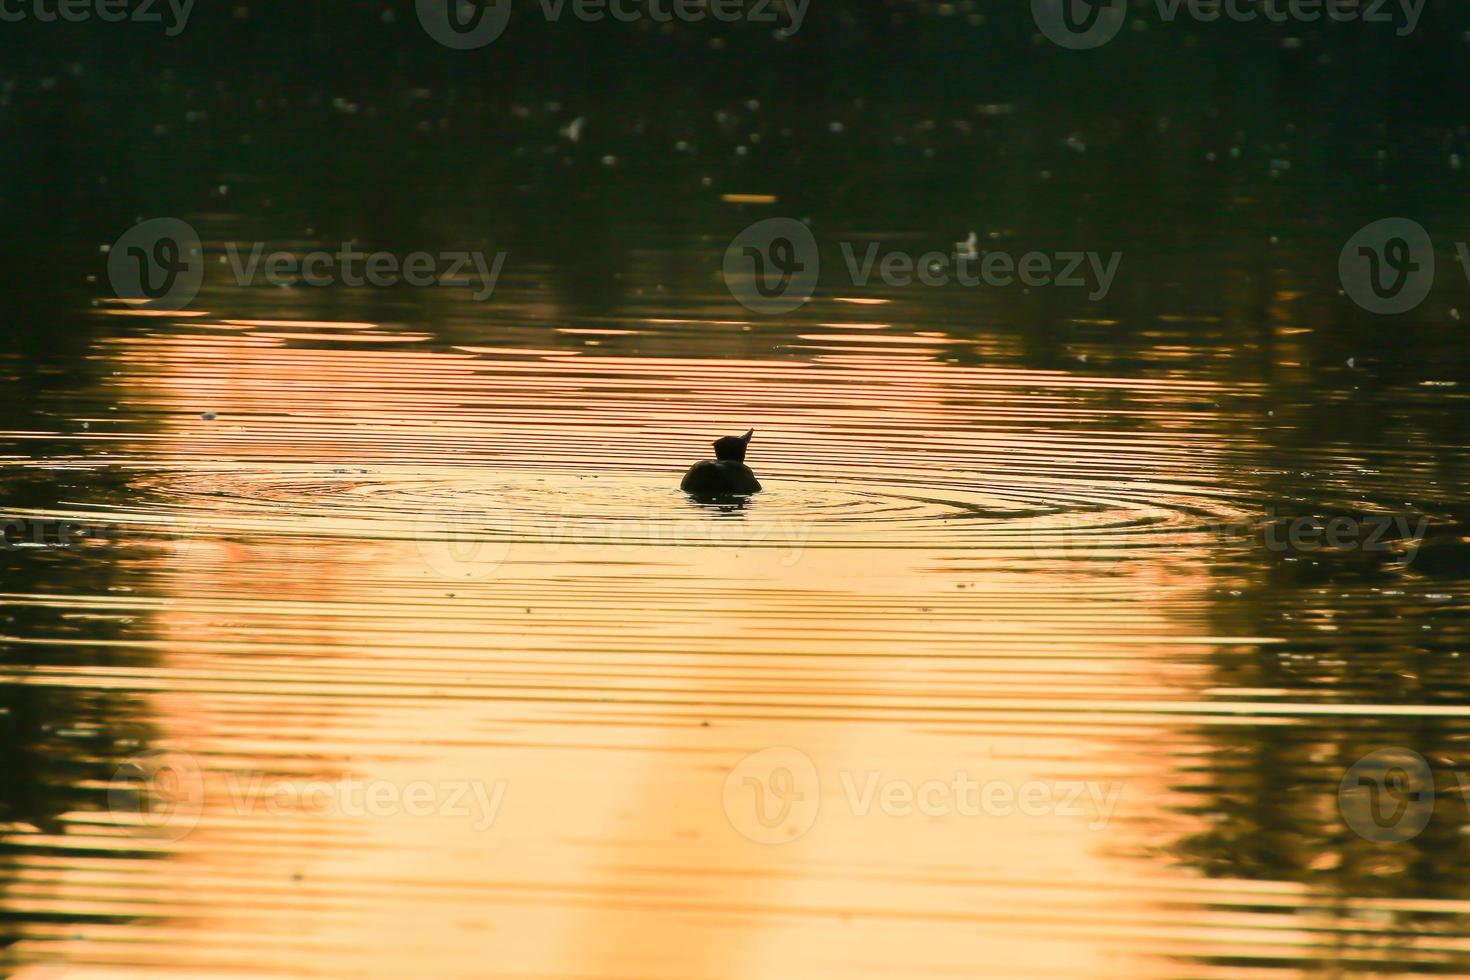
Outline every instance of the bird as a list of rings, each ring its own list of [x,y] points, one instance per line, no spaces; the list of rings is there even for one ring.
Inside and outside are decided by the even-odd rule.
[[[1470,576],[1470,538],[1456,532],[1459,528],[1432,528],[1428,534],[1420,538],[1401,542],[1396,550],[1402,561],[1397,569],[1432,577],[1461,577]]]
[[[744,462],[745,451],[753,435],[753,427],[742,436],[726,436],[714,441],[716,459],[699,461],[690,467],[681,483],[681,491],[697,496],[749,495],[759,492],[763,489],[752,471]]]

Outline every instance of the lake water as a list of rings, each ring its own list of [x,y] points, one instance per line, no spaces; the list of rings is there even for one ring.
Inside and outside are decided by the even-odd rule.
[[[0,938],[13,975],[469,975],[587,977],[1338,975],[1470,971],[1470,740],[1467,384],[1470,296],[1453,244],[1469,225],[1457,166],[1433,140],[1403,149],[1429,178],[1411,194],[1336,167],[1280,130],[1270,138],[1191,135],[1191,152],[1133,160],[1125,127],[1030,145],[1008,102],[939,117],[936,155],[919,152],[929,129],[853,110],[781,145],[804,164],[760,173],[724,153],[666,171],[639,162],[643,129],[572,144],[569,109],[526,102],[512,160],[487,161],[494,181],[453,186],[485,144],[426,149],[404,175],[370,159],[375,130],[332,132],[338,162],[185,156],[95,225],[60,191],[34,205],[59,216],[54,239],[6,238],[31,263],[9,283],[9,327],[0,365],[0,492],[9,529],[0,557]],[[505,250],[493,295],[477,302],[470,288],[285,287],[233,281],[228,248],[333,252],[352,240],[371,251]],[[852,282],[841,248],[949,252],[973,230],[984,249],[1120,253],[1111,290]],[[1375,316],[1342,295],[1338,253],[1366,222],[1404,214],[1430,227],[1439,261],[1434,290],[1413,313]],[[813,298],[791,312],[762,315],[736,303],[720,273],[727,244],[753,220],[809,218],[822,252]],[[204,247],[204,287],[184,311],[149,310],[111,295],[103,250],[137,220],[167,214],[191,223]],[[764,493],[741,503],[693,502],[676,488],[715,437],[746,430]],[[898,134],[912,136],[913,159],[863,160],[843,181],[818,179]],[[1019,153],[966,172],[990,125]],[[730,102],[736,122],[783,140],[774,112]],[[1299,522],[1343,520],[1333,548]]]

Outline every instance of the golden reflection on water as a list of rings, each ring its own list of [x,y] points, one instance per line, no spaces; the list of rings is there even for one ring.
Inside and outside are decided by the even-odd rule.
[[[386,324],[254,317],[117,332],[104,345],[115,403],[52,469],[121,476],[126,494],[71,492],[55,512],[157,531],[103,589],[9,594],[11,607],[126,620],[117,634],[74,618],[66,631],[9,637],[23,663],[0,677],[9,685],[107,692],[139,722],[138,747],[198,763],[201,795],[183,801],[190,831],[177,839],[133,835],[101,813],[80,809],[12,843],[7,903],[31,915],[16,961],[141,970],[544,976],[1233,975],[1246,967],[1454,961],[1465,942],[1431,926],[1405,940],[1406,916],[1464,914],[1458,895],[1411,909],[1329,879],[1256,880],[1191,857],[1188,843],[1238,818],[1207,794],[1233,777],[1209,768],[1223,731],[1239,728],[1263,745],[1315,716],[1393,715],[1395,706],[1232,673],[1222,662],[1267,660],[1284,640],[1255,617],[1220,612],[1253,581],[1246,559],[1207,525],[1253,519],[1267,498],[1260,483],[1256,383],[1161,370],[1136,376],[944,362],[945,348],[996,343],[839,322],[799,325],[763,355],[732,339],[728,359],[680,354],[691,320],[665,320],[595,335],[637,350],[556,348],[529,330],[497,344],[430,345],[433,334]],[[740,509],[701,508],[675,491],[679,473],[717,434],[756,426],[750,459],[770,490]],[[360,813],[353,787],[399,794],[424,783],[432,811]],[[1336,785],[1324,772],[1301,806],[1325,822]],[[977,812],[953,786],[963,776],[1000,795]],[[1038,793],[1028,813],[1000,799]],[[494,799],[491,822],[463,807]]]

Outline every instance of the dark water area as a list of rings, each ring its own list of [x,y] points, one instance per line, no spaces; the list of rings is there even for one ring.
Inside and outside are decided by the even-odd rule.
[[[144,23],[0,23],[0,337],[0,969],[15,976],[1153,976],[1470,973],[1470,496],[1469,107],[1464,99],[1470,12],[1432,0],[1404,37],[1379,24],[1168,23],[1136,3],[1116,41],[1082,52],[1051,43],[1027,4],[813,4],[790,37],[763,25],[552,21],[525,3],[487,49],[453,52],[427,38],[411,4],[239,5],[195,10],[177,37]],[[234,274],[242,256],[351,250],[500,257],[488,297],[469,285],[284,285]],[[119,293],[112,253],[132,226],[177,217],[198,234],[203,273],[196,298],[165,310]],[[782,217],[811,229],[812,296],[787,310],[754,309],[726,264],[753,223]],[[749,428],[762,494],[712,505],[678,493],[679,477],[715,437]],[[1008,256],[1008,282],[924,284],[911,267],[969,251]],[[1362,256],[1424,292],[1404,313],[1342,271]],[[853,272],[870,251],[910,256],[910,275]],[[1417,222],[1429,244],[1406,232],[1360,237],[1383,218]],[[1043,255],[1050,281],[1018,281],[1023,256]],[[1074,253],[1081,287],[1057,281]]]

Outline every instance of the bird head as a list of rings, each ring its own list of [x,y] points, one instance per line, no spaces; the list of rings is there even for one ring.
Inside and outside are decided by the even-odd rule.
[[[713,443],[717,459],[724,461],[743,461],[747,447],[753,435],[753,429],[749,429],[743,436],[728,436],[720,438]]]

